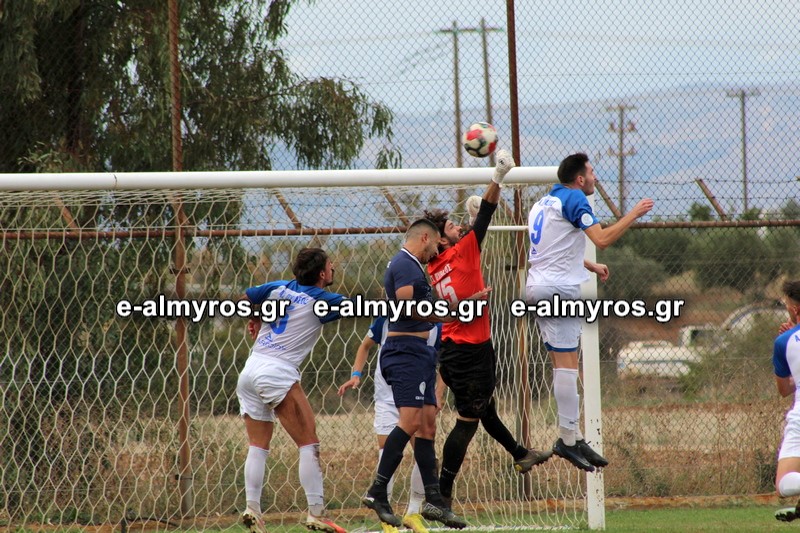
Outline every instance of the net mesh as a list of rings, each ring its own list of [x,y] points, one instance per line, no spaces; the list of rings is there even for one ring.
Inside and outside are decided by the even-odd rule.
[[[188,472],[180,473],[180,399],[175,320],[116,316],[116,305],[121,298],[137,304],[160,295],[177,298],[176,242],[178,233],[176,207],[180,201],[186,220],[185,298],[236,299],[250,286],[277,279],[291,279],[290,260],[304,246],[323,246],[337,264],[335,292],[379,299],[386,265],[402,244],[402,227],[429,206],[449,207],[479,190],[429,187],[255,190],[1,193],[0,218],[3,227],[2,336],[6,343],[0,370],[3,392],[0,427],[3,508],[10,523],[117,523],[123,519],[154,518],[204,525],[215,516],[233,517],[244,508],[243,467],[247,444],[235,394],[236,380],[250,349],[243,319],[208,319],[187,325],[190,422],[187,438],[191,453]],[[374,353],[370,358],[362,388],[341,398],[335,392],[349,377],[355,352],[372,319],[359,317],[328,324],[302,370],[303,384],[317,417],[328,506],[352,519],[376,526],[360,510],[359,498],[374,477],[378,450],[372,423]],[[487,283],[493,287],[493,335],[498,357],[498,412],[507,425],[524,443],[543,450],[553,444],[555,412],[549,394],[549,368],[532,323],[511,318],[505,303],[521,296],[527,240],[517,231],[492,231],[483,248],[483,266]],[[582,477],[564,462],[553,460],[524,477],[513,472],[510,456],[481,430],[471,446],[456,488],[457,507],[476,525],[578,525],[584,522]],[[298,451],[285,432],[277,430],[271,447],[262,506],[277,521],[293,524],[307,505],[297,475]],[[507,188],[493,223],[503,227],[513,223],[514,190],[527,205],[544,192],[545,186]],[[398,471],[395,495],[400,510],[407,502],[411,459],[409,453]],[[194,504],[188,514],[181,509],[184,495],[178,478],[190,476]],[[455,413],[447,406],[439,418],[438,435],[444,435],[455,424]]]

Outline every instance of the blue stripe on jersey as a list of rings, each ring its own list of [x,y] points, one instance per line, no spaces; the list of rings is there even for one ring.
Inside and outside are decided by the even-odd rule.
[[[289,281],[281,280],[269,282],[258,286],[251,287],[245,290],[245,294],[252,304],[261,304],[268,298],[272,291],[280,287],[288,285]]]
[[[595,216],[585,194],[581,190],[568,188],[561,184],[555,184],[549,195],[556,197],[561,201],[562,207],[562,216],[567,220],[575,227],[583,230],[599,222]]]
[[[773,363],[775,375],[783,378],[792,377],[790,366],[787,357],[787,348],[790,342],[800,343],[800,324],[792,329],[788,330],[777,337],[774,343],[773,356]]]
[[[285,287],[290,290],[298,293],[302,293],[307,295],[315,300],[325,300],[331,305],[338,305],[345,297],[340,294],[331,292],[315,286],[308,286],[299,284],[296,280],[287,281],[283,280],[269,282],[258,286],[246,289],[245,294],[251,302],[257,305],[265,301],[273,291],[281,287]],[[330,312],[324,317],[320,318],[320,323],[326,323],[341,318],[339,311],[335,312]]]
[[[369,327],[369,336],[376,344],[381,345],[383,341],[384,329],[384,325],[387,319],[386,317],[377,317]]]

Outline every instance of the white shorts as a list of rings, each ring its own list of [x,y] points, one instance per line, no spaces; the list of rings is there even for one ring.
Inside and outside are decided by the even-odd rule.
[[[578,346],[584,320],[582,317],[556,317],[550,318],[537,316],[536,321],[539,327],[540,334],[548,351],[565,352],[576,351]],[[581,297],[580,285],[544,286],[526,286],[526,302],[531,304],[541,300],[548,300],[552,302],[554,295],[558,294],[561,299],[577,300]]]
[[[377,435],[388,435],[397,425],[399,421],[399,412],[394,403],[382,402],[375,402],[375,409],[374,428]]]
[[[298,369],[289,363],[270,357],[252,356],[247,359],[245,367],[239,377],[236,392],[240,407],[240,415],[244,416],[246,414],[255,420],[270,422],[275,420],[274,408],[282,402],[291,387],[300,380],[300,374]]]
[[[778,455],[778,459],[791,458],[796,458],[800,457],[800,415],[789,413],[786,417],[786,425],[784,429],[784,434],[781,446]]]

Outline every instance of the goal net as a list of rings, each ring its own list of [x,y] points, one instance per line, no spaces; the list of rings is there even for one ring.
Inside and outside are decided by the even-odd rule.
[[[235,393],[236,381],[251,348],[243,319],[216,317],[199,321],[117,316],[119,300],[140,303],[152,298],[237,299],[247,287],[270,280],[291,279],[290,261],[301,247],[322,246],[336,263],[335,292],[380,299],[386,262],[400,249],[405,226],[431,207],[449,208],[456,220],[464,218],[462,203],[470,194],[483,194],[492,169],[469,169],[462,181],[395,170],[401,180],[348,177],[357,187],[340,186],[341,173],[282,173],[304,186],[290,187],[266,173],[249,173],[243,184],[236,172],[211,182],[170,174],[159,184],[152,175],[142,181],[158,188],[120,189],[121,176],[113,177],[113,186],[71,175],[41,177],[16,175],[14,185],[3,175],[2,188],[63,188],[0,192],[2,338],[6,348],[0,354],[0,478],[0,523],[22,527],[38,524],[114,524],[145,519],[194,528],[233,524],[244,507],[243,466],[248,447]],[[550,391],[551,367],[531,319],[513,319],[508,304],[523,295],[527,253],[526,218],[529,206],[549,188],[550,168],[538,173],[522,168],[511,173],[482,252],[484,277],[493,290],[490,300],[493,338],[498,358],[497,410],[509,429],[528,446],[545,450],[555,440],[557,415]],[[302,369],[303,386],[315,411],[329,510],[349,529],[375,530],[378,522],[358,502],[373,478],[377,461],[372,402],[375,353],[371,353],[361,388],[340,398],[336,389],[349,378],[355,352],[372,319],[363,317],[329,323]],[[556,457],[525,476],[514,472],[510,456],[482,430],[478,430],[456,483],[454,508],[474,526],[512,529],[587,525],[587,491],[595,501],[603,496],[587,490],[587,477]],[[285,432],[276,427],[268,462],[262,504],[269,521],[296,525],[307,506],[297,475],[298,451]],[[401,513],[407,501],[412,457],[408,449],[394,486],[394,504]],[[456,417],[449,402],[438,418],[437,454]],[[188,184],[180,188],[161,188],[182,181]]]

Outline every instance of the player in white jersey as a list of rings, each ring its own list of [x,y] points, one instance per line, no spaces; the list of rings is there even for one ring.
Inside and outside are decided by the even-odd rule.
[[[242,516],[242,521],[251,533],[264,533],[260,503],[266,462],[269,452],[276,414],[281,424],[299,448],[299,477],[308,502],[308,514],[304,525],[309,529],[334,533],[345,533],[345,530],[326,517],[323,494],[323,477],[319,462],[319,440],[316,434],[314,414],[300,382],[299,367],[311,351],[319,337],[323,323],[340,318],[337,312],[318,318],[313,311],[314,302],[321,299],[337,305],[345,297],[323,289],[333,283],[334,271],[332,263],[323,250],[316,248],[307,248],[300,251],[293,262],[292,269],[295,279],[288,281],[275,281],[247,289],[245,297],[256,307],[269,298],[290,301],[286,315],[267,325],[251,319],[248,329],[256,340],[237,384],[237,394],[248,437],[249,447],[244,469],[247,508]]]
[[[800,400],[796,393],[796,376],[800,376],[800,281],[785,281],[782,287],[783,301],[789,315],[789,321],[781,326],[779,335],[774,342],[773,362],[777,391],[783,397],[795,394],[793,406],[785,416],[786,423],[782,442],[779,452],[775,484],[779,497],[800,496]],[[800,502],[795,506],[777,511],[775,517],[782,521],[791,521],[800,518]]]
[[[608,266],[584,260],[585,238],[589,238],[598,248],[603,249],[615,242],[636,220],[652,209],[653,201],[649,199],[640,200],[633,209],[614,224],[604,228],[599,224],[586,197],[594,193],[596,178],[593,167],[584,153],[569,155],[562,161],[558,169],[559,183],[531,208],[529,216],[529,234],[531,246],[529,256],[530,267],[526,285],[526,298],[529,304],[546,299],[552,302],[556,295],[562,300],[580,298],[580,284],[589,279],[589,272],[596,273],[603,282],[609,277]],[[578,363],[578,349],[582,319],[578,317],[549,318],[537,317],[537,323],[553,364],[553,393],[557,403],[559,426],[559,437],[553,448],[555,454],[566,459],[578,468],[591,472],[597,467],[607,466],[608,462],[590,447],[581,434],[579,426]]]
[[[380,364],[380,357],[377,357],[374,375],[374,399],[375,407],[374,426],[378,443],[378,460],[380,460],[387,437],[399,421],[399,413],[395,404],[392,390],[382,375]],[[361,382],[363,368],[371,348],[377,345],[382,346],[388,332],[388,320],[384,317],[379,317],[373,322],[358,348],[353,367],[351,378],[338,388],[338,395],[343,396],[348,389],[357,389]],[[418,466],[415,461],[411,477],[411,488],[408,507],[401,522],[415,533],[428,533],[427,529],[423,524],[420,509],[425,496],[424,487]],[[434,347],[438,352],[442,326],[439,322],[430,332],[427,345]],[[382,530],[387,533],[397,533],[397,527],[381,522]],[[394,481],[394,477],[388,484],[387,490],[390,500]]]

